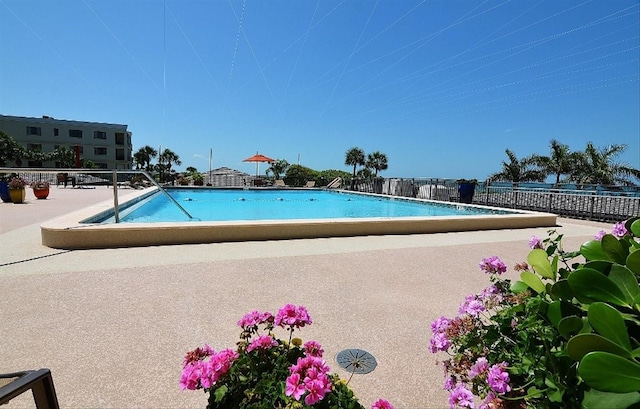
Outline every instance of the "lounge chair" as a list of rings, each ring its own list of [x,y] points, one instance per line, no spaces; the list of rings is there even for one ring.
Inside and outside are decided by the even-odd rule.
[[[316,183],[315,181],[307,181],[305,187],[307,188],[311,188],[315,187]]]
[[[342,179],[341,177],[337,177],[331,181],[327,186],[327,188],[336,188],[336,189],[341,187]]]
[[[59,409],[59,406],[50,370],[45,368],[44,369],[25,371],[16,373],[0,374],[0,405],[6,404],[14,398],[31,389],[34,398],[36,409]]]
[[[279,179],[280,180],[275,180],[274,185],[274,186],[281,187],[287,187],[287,186],[284,181]]]
[[[68,183],[68,182],[72,182],[72,186],[75,187],[76,183],[76,177],[70,176],[66,173],[58,173],[56,176],[56,186],[58,186],[63,183],[66,188]]]

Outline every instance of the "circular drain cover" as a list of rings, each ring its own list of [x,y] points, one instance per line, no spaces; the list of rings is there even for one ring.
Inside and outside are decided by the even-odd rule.
[[[376,368],[377,364],[375,357],[366,351],[359,349],[348,349],[337,353],[336,360],[339,366],[350,372],[358,374],[366,374],[371,372]]]

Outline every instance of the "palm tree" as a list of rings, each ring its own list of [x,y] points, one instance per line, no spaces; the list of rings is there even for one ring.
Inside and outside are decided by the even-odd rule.
[[[284,159],[279,159],[274,162],[272,162],[269,168],[267,168],[265,172],[268,174],[269,172],[273,173],[275,180],[281,179],[281,175],[285,175],[290,166],[290,164]]]
[[[365,154],[363,150],[357,147],[353,147],[346,152],[345,163],[347,165],[353,165],[353,177],[355,180],[356,174],[356,168],[359,164],[361,166],[365,165]]]
[[[573,182],[584,184],[616,185],[631,186],[637,185],[633,180],[634,178],[640,180],[640,170],[636,169],[625,163],[614,162],[615,157],[622,153],[627,149],[627,145],[621,144],[613,144],[600,149],[596,148],[593,143],[589,142],[584,152],[581,153],[578,165],[574,172],[570,177]]]
[[[545,173],[535,168],[535,160],[534,156],[530,156],[520,159],[519,160],[511,150],[507,149],[505,151],[509,159],[508,163],[504,161],[502,163],[502,170],[489,176],[488,181],[507,181],[516,184],[520,182],[528,182],[532,181],[541,182],[545,180]]]
[[[178,155],[169,149],[164,149],[159,156],[159,161],[162,165],[162,169],[165,170],[169,175],[171,172],[172,163],[178,166],[182,163]]]
[[[374,177],[378,177],[378,172],[382,170],[386,170],[388,167],[388,163],[387,156],[379,151],[376,151],[368,155],[366,164],[367,168],[374,169]]]
[[[574,172],[580,157],[580,153],[576,152],[570,152],[568,145],[562,144],[553,138],[550,142],[550,156],[533,155],[534,162],[545,175],[555,175],[555,184],[559,185],[561,175],[568,175]]]
[[[134,155],[134,159],[136,163],[136,169],[139,169],[140,167],[144,167],[146,171],[153,172],[153,167],[151,164],[151,160],[156,157],[157,157],[158,153],[152,146],[146,145],[138,150]]]

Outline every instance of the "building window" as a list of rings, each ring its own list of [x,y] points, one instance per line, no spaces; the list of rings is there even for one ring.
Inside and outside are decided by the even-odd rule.
[[[94,139],[106,139],[107,135],[106,136],[106,132],[102,131],[94,131]]]
[[[26,130],[27,135],[36,135],[40,136],[41,134],[41,127],[34,127],[28,126],[27,125]]]
[[[118,148],[117,150],[116,148],[116,160],[125,160],[125,156],[124,149],[122,149]]]
[[[80,138],[84,137],[83,136],[83,130],[69,129],[69,137]]]
[[[98,156],[107,155],[107,148],[105,147],[94,147],[94,155]]]
[[[98,163],[95,163],[98,168],[103,169],[108,169],[108,165],[106,163],[102,163],[96,162]]]
[[[57,128],[53,128],[54,136],[59,136],[59,129]]]
[[[42,144],[38,144],[28,143],[27,146],[27,150],[30,151],[42,151]]]
[[[42,161],[36,160],[29,160],[28,163],[28,167],[33,168],[42,168],[43,166],[43,165]]]
[[[125,143],[124,133],[116,132],[115,135],[115,144],[118,145],[124,145]]]

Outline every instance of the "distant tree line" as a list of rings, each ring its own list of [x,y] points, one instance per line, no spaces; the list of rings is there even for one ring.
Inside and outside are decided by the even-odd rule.
[[[626,150],[627,146],[623,144],[614,144],[601,148],[597,148],[589,141],[584,151],[571,151],[568,145],[563,144],[554,139],[550,143],[550,152],[548,156],[533,154],[520,159],[510,149],[505,150],[509,161],[503,161],[501,170],[489,176],[488,181],[503,181],[516,183],[525,182],[543,182],[552,175],[555,184],[566,183],[573,183],[581,185],[604,185],[637,186],[640,179],[640,171],[628,164],[615,161],[616,157]]]

